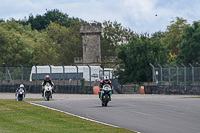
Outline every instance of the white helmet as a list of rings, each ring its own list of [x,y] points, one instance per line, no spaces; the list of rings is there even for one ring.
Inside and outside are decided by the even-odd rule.
[[[24,88],[24,85],[22,84],[21,83],[20,88]]]
[[[104,79],[106,80],[109,80],[109,77],[107,76],[106,75]]]

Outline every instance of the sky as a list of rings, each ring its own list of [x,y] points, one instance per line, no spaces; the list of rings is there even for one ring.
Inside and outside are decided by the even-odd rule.
[[[123,27],[128,28],[137,33],[153,33],[159,31],[166,31],[168,25],[169,26],[171,21],[176,20],[176,16],[187,20],[187,24],[191,24],[195,21],[200,21],[200,0],[0,0],[0,19],[6,20],[12,18],[17,20],[27,18],[31,14],[34,16],[38,15],[42,15],[47,12],[46,10],[60,9],[59,11],[67,14],[71,17],[79,18],[91,23],[91,22],[96,21],[100,22],[109,21],[121,23]]]

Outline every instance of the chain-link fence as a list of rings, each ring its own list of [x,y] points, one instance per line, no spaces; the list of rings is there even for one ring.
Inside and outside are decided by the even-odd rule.
[[[10,67],[4,66],[6,67],[0,67],[0,84],[18,84],[29,81],[31,72],[31,68],[25,67],[27,68],[21,67]]]
[[[88,90],[92,90],[93,86],[98,86],[100,81],[102,80],[104,75],[106,75],[110,77],[110,79],[114,80],[116,79],[112,79],[113,77],[113,70],[111,69],[102,68],[99,66],[53,66],[49,65],[45,66],[40,66],[24,67],[20,64],[19,67],[10,67],[6,65],[2,66],[4,67],[0,67],[0,89],[4,88],[3,89],[3,92],[11,88],[10,85],[15,87],[12,88],[16,88],[19,84],[24,83],[25,87],[29,87],[31,92],[40,92],[34,90],[39,90],[41,89],[41,85],[46,75],[50,75],[50,79],[54,82],[55,86],[55,90],[58,87],[57,91],[61,92],[66,91],[67,93],[66,89],[70,90],[70,94],[72,92],[76,92],[80,93],[80,90],[85,91],[86,89],[83,88],[89,88]],[[117,82],[113,82],[116,90],[118,89],[118,79]],[[59,88],[62,88],[62,90],[60,89]]]
[[[159,63],[158,66],[153,66],[155,65],[150,64],[152,68],[152,71],[153,85],[164,85],[177,86],[181,86],[196,85],[194,86],[200,85],[200,67],[193,67],[190,63],[189,66],[185,66],[184,64],[181,64],[181,66],[177,66],[175,63],[173,66],[166,65],[168,64],[161,66]]]
[[[86,66],[87,67],[82,68],[78,66],[41,66],[25,67],[21,66],[17,67],[13,67],[3,66],[5,67],[0,67],[0,84],[22,84],[20,83],[29,84],[40,84],[44,80],[46,75],[50,75],[50,77],[54,82],[55,84],[60,85],[74,85],[78,84],[79,85],[83,85],[86,83],[91,81],[91,85],[98,84],[98,80],[99,82],[102,78],[103,76],[102,74],[102,70],[97,69],[97,71]]]

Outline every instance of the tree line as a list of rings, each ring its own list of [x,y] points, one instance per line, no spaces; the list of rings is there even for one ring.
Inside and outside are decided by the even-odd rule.
[[[123,27],[121,24],[116,21],[113,22],[109,21],[105,21],[102,23],[103,31],[101,35],[101,49],[102,57],[109,56],[117,56],[119,60],[116,64],[118,69],[115,73],[118,77],[121,84],[128,82],[148,82],[152,81],[152,70],[149,63],[155,64],[170,64],[179,63],[189,64],[187,63],[197,64],[199,60],[200,42],[200,23],[197,21],[191,25],[187,24],[187,21],[182,18],[176,17],[176,19],[170,22],[170,24],[163,33],[161,30],[150,35],[149,33],[139,34],[135,33],[132,29]],[[74,65],[74,57],[82,57],[82,39],[80,33],[80,25],[88,22],[78,18],[70,17],[65,13],[60,12],[58,9],[48,11],[42,15],[36,15],[35,17],[31,14],[26,18],[19,20],[11,19],[6,21],[2,19],[0,21],[0,63],[6,62],[10,66],[18,66],[19,63],[25,66],[32,66],[32,64],[43,65],[51,64],[52,65]],[[97,23],[99,22],[93,21]]]

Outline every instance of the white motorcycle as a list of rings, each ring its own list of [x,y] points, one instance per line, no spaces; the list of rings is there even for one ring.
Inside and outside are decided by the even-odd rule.
[[[47,83],[44,88],[44,95],[45,101],[49,101],[50,98],[52,98],[52,86],[48,83]]]
[[[17,91],[19,92],[16,92],[16,100],[19,101],[24,101],[24,99],[25,93],[23,88],[21,88]]]

